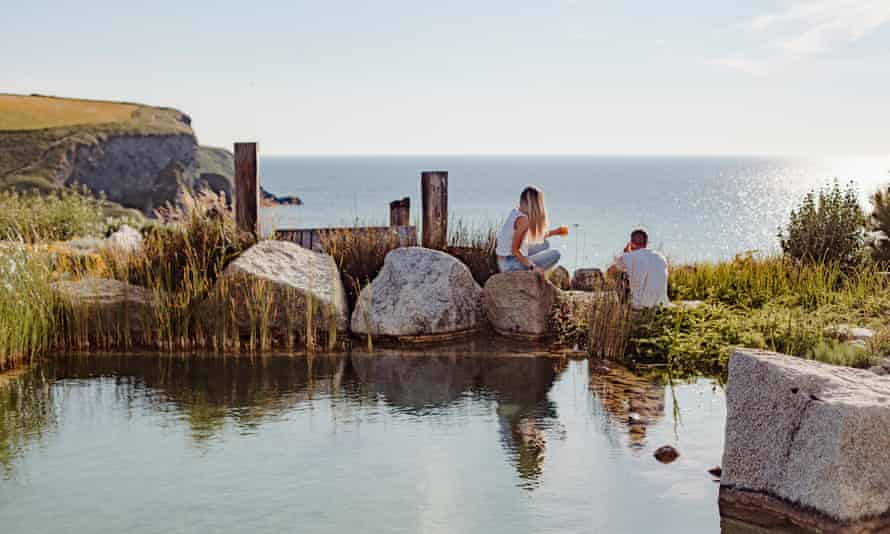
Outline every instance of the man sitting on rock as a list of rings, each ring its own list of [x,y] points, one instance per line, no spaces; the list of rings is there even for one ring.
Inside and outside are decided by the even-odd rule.
[[[608,276],[614,280],[622,279],[622,274],[630,294],[630,300],[632,308],[637,309],[661,306],[669,306],[670,302],[667,295],[668,268],[666,260],[662,254],[648,249],[648,236],[645,230],[637,228],[631,233],[630,240],[624,250],[624,254],[616,259],[614,264],[608,269]]]

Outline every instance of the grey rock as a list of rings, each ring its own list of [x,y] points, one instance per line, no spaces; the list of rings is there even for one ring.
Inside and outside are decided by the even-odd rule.
[[[143,238],[140,232],[133,228],[124,224],[121,228],[109,236],[107,240],[107,245],[114,249],[129,253],[137,253],[142,250]]]
[[[593,291],[602,290],[605,285],[605,280],[602,271],[596,268],[583,268],[575,270],[571,283],[571,289],[578,291]]]
[[[270,326],[275,335],[304,331],[311,317],[314,328],[327,330],[334,325],[339,332],[347,329],[347,304],[339,271],[333,257],[305,249],[293,243],[282,241],[261,241],[246,251],[227,266],[213,293],[212,303],[234,306],[234,314],[239,327],[245,329],[249,328],[251,313],[259,307],[268,305]],[[312,310],[311,316],[308,311],[311,306]]]
[[[383,267],[377,277],[360,293],[351,322],[351,329],[355,334],[392,337],[414,337],[451,335],[474,330],[480,325],[480,305],[481,289],[474,279],[468,267],[456,258],[443,252],[419,247],[406,247],[393,250],[386,256]]]
[[[535,272],[514,272],[498,274],[488,280],[483,290],[483,306],[488,320],[496,332],[503,335],[528,338],[539,338],[548,334],[552,312],[557,301],[559,290],[548,281]]]
[[[113,135],[92,144],[80,144],[67,153],[58,170],[60,178],[64,183],[85,185],[94,192],[104,192],[108,200],[119,203],[126,207],[139,209],[149,216],[166,202],[175,202],[181,183],[192,186],[197,178],[197,142],[194,135],[184,133],[159,135]]]
[[[838,340],[846,342],[863,342],[867,344],[875,336],[875,332],[868,328],[855,326],[847,324],[840,324],[835,327],[827,329],[827,334],[837,338]]]
[[[153,303],[154,295],[147,289],[111,279],[87,278],[78,280],[54,282],[52,288],[66,305],[72,309],[78,320],[73,322],[71,327],[88,338],[105,337],[106,339],[117,338],[126,333],[136,337],[151,330],[153,322]]]
[[[736,349],[730,359],[727,389],[727,416],[721,485],[726,489],[769,495],[819,512],[840,521],[852,521],[887,513],[890,509],[890,463],[881,460],[890,448],[890,379],[864,370],[832,366],[799,358],[750,349]]]

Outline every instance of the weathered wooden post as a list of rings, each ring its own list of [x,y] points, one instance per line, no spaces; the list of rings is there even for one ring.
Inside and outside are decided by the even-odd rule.
[[[410,226],[410,197],[406,197],[400,200],[395,200],[390,203],[390,226]]]
[[[234,198],[236,225],[239,230],[258,235],[259,185],[257,159],[257,143],[252,142],[248,143],[235,142],[234,146],[235,168],[234,182],[235,190]]]
[[[422,200],[422,245],[427,248],[436,249],[443,249],[447,246],[448,208],[447,202],[448,190],[448,171],[423,171],[421,180]]]

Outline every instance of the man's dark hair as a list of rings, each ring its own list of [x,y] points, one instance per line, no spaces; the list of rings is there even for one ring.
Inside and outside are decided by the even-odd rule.
[[[630,238],[632,243],[637,246],[645,247],[648,243],[648,235],[645,230],[639,228],[632,231]]]

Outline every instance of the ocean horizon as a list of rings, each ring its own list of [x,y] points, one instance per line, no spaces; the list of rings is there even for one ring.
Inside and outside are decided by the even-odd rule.
[[[565,267],[605,267],[620,253],[631,229],[642,225],[649,231],[651,244],[675,262],[724,260],[749,251],[770,254],[778,252],[777,232],[787,221],[789,211],[808,191],[838,181],[842,186],[852,181],[865,208],[872,192],[890,181],[890,157],[830,157],[633,155],[410,155],[290,156],[277,155],[260,157],[260,181],[265,188],[277,194],[295,194],[303,200],[303,206],[267,208],[260,213],[264,229],[388,224],[388,202],[408,195],[412,203],[412,224],[420,222],[420,173],[425,170],[449,171],[449,222],[481,228],[500,224],[516,202],[524,185],[535,184],[544,189],[551,225],[569,225],[569,237],[553,239],[552,245],[562,251]]]

